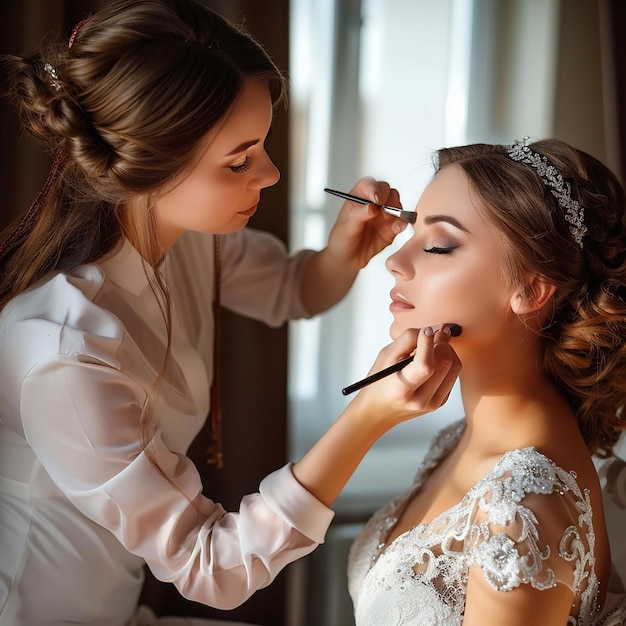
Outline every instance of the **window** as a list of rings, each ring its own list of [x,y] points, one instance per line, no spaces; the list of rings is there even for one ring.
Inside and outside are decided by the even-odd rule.
[[[432,152],[439,147],[480,140],[510,142],[519,135],[549,135],[554,64],[538,61],[552,58],[558,10],[556,0],[514,0],[504,3],[493,0],[291,0],[291,110],[292,138],[291,240],[294,247],[322,248],[342,201],[323,192],[324,186],[348,191],[358,178],[369,174],[399,189],[404,205],[412,209],[433,173]],[[360,274],[349,296],[333,310],[313,320],[293,323],[290,332],[290,454],[294,459],[304,453],[345,407],[348,400],[340,392],[343,387],[365,376],[380,348],[389,343],[389,294],[393,281],[383,265],[389,249],[377,256]],[[457,388],[446,405],[436,413],[396,427],[373,447],[336,503],[338,515],[366,514],[408,485],[433,434],[451,420],[463,417]],[[524,46],[524,27],[533,24],[533,46]],[[404,233],[391,248],[396,249],[406,239]]]

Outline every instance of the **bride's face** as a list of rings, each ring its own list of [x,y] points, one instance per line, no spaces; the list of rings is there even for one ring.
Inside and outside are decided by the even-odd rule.
[[[395,279],[395,285],[391,292],[390,312],[394,315],[390,331],[393,338],[397,337],[403,330],[448,322],[459,323],[463,329],[462,340],[472,337],[482,342],[497,339],[497,333],[505,332],[511,313],[510,305],[513,289],[504,280],[502,269],[502,253],[496,229],[480,214],[480,206],[475,194],[471,193],[469,182],[463,171],[458,166],[446,166],[437,173],[425,190],[417,206],[418,215],[413,235],[398,252],[388,258],[387,267]]]

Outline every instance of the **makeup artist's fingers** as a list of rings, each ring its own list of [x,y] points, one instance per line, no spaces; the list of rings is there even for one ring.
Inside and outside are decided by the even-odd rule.
[[[419,329],[406,329],[391,343],[381,349],[375,361],[370,370],[369,374],[373,374],[382,370],[406,358],[415,352],[419,334]]]
[[[381,210],[378,205],[384,205],[403,209],[398,190],[389,186],[389,184],[383,181],[376,182],[376,190],[373,195],[367,192],[366,195],[362,196],[370,199],[375,198],[372,204],[368,204],[362,212],[361,220],[368,221],[375,218],[382,223],[396,224],[400,228],[404,229],[407,224],[404,220],[401,220],[395,216]],[[394,218],[389,221],[389,217]]]
[[[450,335],[444,331],[433,332],[429,329],[405,331],[391,344],[381,351],[372,371],[377,371],[403,359],[413,352],[413,361],[400,370],[362,389],[354,400],[361,406],[362,413],[380,422],[386,430],[401,422],[434,411],[442,405],[450,392],[461,369],[461,364],[450,344]]]
[[[386,204],[390,194],[391,188],[388,182],[384,181],[378,181],[370,176],[366,176],[358,180],[351,191],[352,194],[371,201],[376,204]]]
[[[435,334],[429,326],[420,330],[418,335],[413,361],[406,366],[403,370],[398,373],[402,381],[409,386],[415,388],[424,384],[432,377],[435,367],[435,355],[434,351],[435,339]]]
[[[427,357],[432,365],[432,373],[429,378],[416,389],[415,399],[430,411],[440,408],[446,401],[462,369],[462,365],[456,353],[450,344],[450,334],[442,330],[433,334],[432,354]],[[417,353],[416,357],[411,365],[418,359]]]
[[[449,342],[451,334],[443,330],[433,332],[429,327],[421,331],[413,361],[400,371],[397,376],[408,386],[407,405],[415,411],[415,415],[420,415],[435,410],[441,406],[448,395],[460,370],[460,362]]]
[[[400,195],[398,190],[390,187],[387,196],[383,199],[381,199],[381,204],[387,205],[389,206],[401,208],[402,207],[402,203],[400,199]]]
[[[343,204],[329,235],[327,250],[337,267],[362,268],[377,254],[392,242],[396,236],[406,228],[406,222],[392,215],[387,214],[372,204],[360,204],[347,199]],[[377,181],[370,177],[364,177],[358,181],[351,191],[352,194],[381,204],[392,202],[400,208],[399,193],[384,181]]]
[[[364,221],[380,216],[390,217],[374,205],[385,205],[402,208],[400,197],[398,190],[390,186],[388,182],[384,181],[378,181],[372,177],[367,176],[360,179],[355,185],[351,191],[352,194],[362,198],[371,200],[372,205],[362,205],[355,207],[356,211],[355,215]],[[405,227],[406,223],[402,222],[399,226]],[[394,224],[394,219],[389,221]]]

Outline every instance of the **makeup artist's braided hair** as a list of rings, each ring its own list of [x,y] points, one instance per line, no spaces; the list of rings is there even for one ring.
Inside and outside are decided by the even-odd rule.
[[[474,145],[441,150],[438,154],[439,168],[455,163],[464,170],[488,218],[502,235],[505,258],[505,274],[512,285],[523,286],[525,275],[540,274],[557,287],[552,304],[553,310],[543,329],[545,339],[544,365],[569,402],[577,417],[580,429],[591,451],[608,454],[626,426],[626,417],[623,413],[626,400],[626,197],[624,189],[613,173],[595,158],[558,140],[544,140],[529,144],[534,152],[545,157],[571,186],[571,197],[584,208],[584,220],[587,230],[581,246],[573,238],[562,207],[534,167],[514,160],[508,154],[511,146]]]

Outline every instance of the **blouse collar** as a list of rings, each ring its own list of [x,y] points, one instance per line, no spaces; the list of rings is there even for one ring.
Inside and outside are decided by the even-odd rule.
[[[145,264],[140,254],[127,238],[124,238],[121,246],[115,253],[99,263],[100,266],[106,277],[127,291],[136,295],[139,295],[150,285],[145,271],[151,272],[155,271],[149,265]]]

